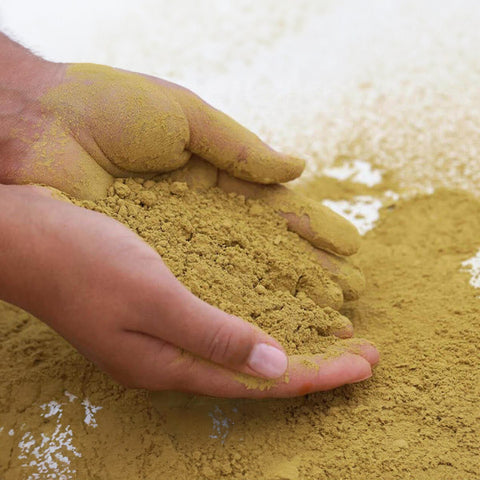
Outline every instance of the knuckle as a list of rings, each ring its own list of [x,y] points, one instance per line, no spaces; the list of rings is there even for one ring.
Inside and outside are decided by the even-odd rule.
[[[210,337],[207,337],[206,352],[206,357],[210,360],[217,363],[222,363],[228,360],[228,357],[231,355],[230,350],[232,341],[232,337],[231,333],[224,325],[220,325],[212,334]]]
[[[206,357],[213,362],[233,366],[241,365],[246,362],[251,346],[250,342],[246,335],[239,334],[232,329],[230,325],[223,324],[218,327],[208,339],[205,349]]]
[[[139,173],[157,171],[161,172],[168,171],[183,165],[188,161],[189,156],[185,150],[190,140],[190,126],[181,108],[175,100],[171,99],[162,92],[155,90],[155,92],[143,98],[144,107],[126,111],[131,120],[125,125],[120,125],[116,119],[110,128],[119,132],[118,140],[114,145],[108,144],[102,149],[110,160],[115,166],[131,172]],[[131,94],[128,89],[125,93],[125,99]],[[125,129],[128,135],[119,135]],[[132,138],[139,139],[132,142]],[[151,114],[156,111],[156,115]],[[126,115],[122,115],[123,120]],[[128,106],[123,108],[132,108]]]

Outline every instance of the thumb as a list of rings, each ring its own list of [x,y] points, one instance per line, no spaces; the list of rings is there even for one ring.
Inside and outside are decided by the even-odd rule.
[[[212,362],[250,374],[267,378],[279,378],[287,371],[288,359],[280,344],[261,330],[243,319],[226,313],[196,298],[192,304],[196,310],[196,315],[189,318],[194,319],[192,323],[192,336],[195,344],[189,350]],[[194,330],[198,324],[198,331]]]
[[[158,338],[212,362],[247,374],[269,378],[278,378],[284,374],[288,365],[287,356],[278,342],[257,327],[238,317],[226,313],[201,300],[184,287],[164,265],[161,295],[150,295],[150,306],[142,317],[142,325],[137,327],[141,332]]]

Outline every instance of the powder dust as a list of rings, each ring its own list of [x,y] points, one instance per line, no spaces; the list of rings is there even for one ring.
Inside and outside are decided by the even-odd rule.
[[[60,446],[57,452],[70,460],[65,478],[76,478],[74,471],[86,479],[132,478],[309,480],[336,479],[478,479],[480,438],[478,400],[480,393],[480,328],[478,292],[469,283],[468,274],[460,270],[461,262],[477,253],[480,234],[480,201],[461,191],[438,190],[435,194],[393,201],[384,208],[375,229],[366,234],[357,259],[366,274],[367,287],[359,300],[346,303],[341,311],[354,323],[356,334],[375,341],[383,356],[371,380],[331,391],[288,400],[245,401],[241,400],[184,399],[181,405],[174,394],[164,394],[167,400],[160,411],[152,407],[148,392],[124,390],[89,363],[46,326],[17,308],[3,304],[0,311],[1,357],[0,426],[0,474],[5,480],[49,477],[32,475],[39,470],[37,457],[21,443],[26,434],[36,435],[38,452],[42,453],[42,438],[56,439],[55,432],[73,432],[70,447]],[[213,190],[202,195],[188,190],[180,182],[118,181],[106,200],[83,205],[104,211],[131,226],[160,252],[171,269],[195,293],[233,313],[242,314],[261,325],[279,338],[290,352],[315,350],[335,341],[328,333],[343,318],[327,306],[332,297],[315,297],[316,285],[328,292],[333,283],[315,265],[296,236],[286,231],[284,222],[263,205]],[[70,402],[64,391],[104,407],[96,413],[97,429],[86,423],[79,400]],[[61,418],[41,416],[41,406],[53,400],[62,405]],[[282,319],[280,305],[299,318]],[[309,195],[322,200],[321,189],[310,189]],[[281,330],[274,327],[271,317],[282,324]],[[55,470],[47,461],[46,473]],[[215,224],[215,236],[208,230]]]

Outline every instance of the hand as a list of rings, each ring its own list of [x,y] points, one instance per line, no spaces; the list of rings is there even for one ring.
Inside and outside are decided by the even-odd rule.
[[[252,325],[205,303],[189,292],[171,273],[156,252],[131,231],[109,217],[51,198],[49,190],[38,187],[0,185],[0,226],[9,225],[0,241],[0,248],[10,254],[0,258],[3,273],[0,279],[0,288],[6,300],[23,307],[51,326],[83,354],[123,385],[159,390],[167,389],[229,397],[293,396],[331,388],[365,379],[371,375],[371,365],[378,360],[376,349],[366,342],[340,344],[333,352],[307,357],[311,365],[305,363],[306,356],[291,356],[288,363],[289,383],[281,381],[270,390],[248,390],[236,376],[235,371],[263,377],[277,377],[283,374],[287,366],[282,347],[272,338]],[[312,361],[319,369],[312,368]]]
[[[355,252],[358,245],[358,233],[348,222],[320,205],[312,203],[306,205],[295,194],[278,185],[257,185],[246,180],[264,184],[286,181],[299,176],[304,162],[273,151],[254,135],[183,88],[155,78],[94,65],[42,65],[42,82],[27,91],[7,90],[13,108],[4,125],[10,125],[5,141],[0,137],[0,180],[6,183],[42,183],[56,187],[80,198],[95,198],[103,196],[115,177],[135,174],[143,177],[185,166],[182,170],[193,186],[218,184],[224,189],[263,199],[287,219],[290,227],[322,250],[316,250],[318,257],[344,292],[346,298],[354,298],[363,285],[363,277],[348,261],[331,253],[347,255]],[[86,343],[79,322],[63,325],[70,315],[57,318],[54,312],[37,315],[55,328],[82,352],[123,383],[150,388],[175,388],[226,396],[247,395],[243,386],[232,380],[231,372],[214,367],[189,354],[180,355],[178,347],[232,369],[267,377],[276,377],[281,369],[259,372],[260,363],[253,362],[258,371],[248,365],[255,344],[264,343],[281,348],[274,340],[242,321],[214,309],[219,332],[213,329],[217,348],[226,348],[231,337],[236,339],[233,349],[243,349],[243,356],[229,352],[219,358],[214,350],[206,351],[199,339],[209,335],[199,320],[197,340],[191,339],[192,346],[174,342],[157,329],[174,323],[167,310],[153,330],[123,329],[122,338],[138,332],[156,339],[151,350],[158,351],[158,341],[165,345],[166,359],[181,358],[193,367],[187,368],[181,361],[178,371],[159,376],[153,365],[137,365],[133,373],[108,347],[108,342],[97,342],[97,335]],[[354,346],[352,351],[326,363],[318,356],[313,360],[322,366],[318,373],[306,370],[301,358],[291,358],[289,364],[290,382],[267,392],[249,391],[248,396],[272,395],[287,396],[311,391],[329,388],[365,378],[378,358],[377,350],[363,342],[362,348]],[[168,273],[160,258],[139,239],[129,233],[141,247],[132,248],[140,259],[147,258],[152,265],[163,265],[157,271],[155,281],[139,268],[139,259],[132,263],[132,269],[137,265],[137,277],[155,285],[159,302],[168,301],[158,290],[158,282],[166,292],[184,292],[169,299],[185,300],[184,321],[190,321],[187,312],[199,313],[212,316],[212,308],[195,297],[186,295],[186,290]],[[107,305],[123,305],[128,312],[137,303],[126,294],[127,287],[114,292]],[[97,275],[102,256],[78,247],[91,260],[91,277]],[[122,244],[118,238],[107,234],[122,226],[110,227],[104,224],[106,243]],[[77,241],[89,235],[95,236],[101,229],[88,231],[91,224],[87,221]],[[106,320],[97,322],[105,337],[112,333]],[[250,332],[248,341],[242,342],[243,330]],[[59,201],[51,200],[50,208],[59,208]],[[186,337],[183,326],[176,336]],[[103,291],[106,285],[97,285],[98,291]],[[82,215],[97,215],[83,210]],[[154,383],[146,377],[153,373]],[[285,359],[277,355],[279,365]],[[142,338],[141,349],[148,340]],[[211,162],[209,166],[198,156]]]
[[[9,90],[10,100],[15,105],[7,139],[0,148],[0,156],[4,158],[4,166],[0,165],[0,183],[33,183],[49,185],[82,199],[102,198],[115,177],[136,175],[146,177],[180,168],[191,187],[219,185],[224,190],[262,199],[287,219],[289,228],[308,240],[316,250],[319,260],[339,285],[346,299],[356,299],[364,286],[363,276],[350,262],[335,255],[350,255],[358,251],[359,234],[349,222],[321,204],[302,197],[278,183],[288,181],[300,175],[304,161],[274,151],[252,133],[221,112],[211,107],[190,91],[177,85],[156,78],[97,65],[84,64],[62,65],[47,63],[40,67],[42,82],[26,91]],[[341,301],[330,306],[338,309]]]

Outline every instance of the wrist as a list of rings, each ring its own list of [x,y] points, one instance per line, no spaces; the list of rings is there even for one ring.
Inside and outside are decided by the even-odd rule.
[[[59,75],[61,64],[59,64],[45,60],[35,55],[27,49],[7,37],[7,36],[0,32],[0,91],[4,91],[11,90],[21,92],[28,98],[37,98],[45,88],[52,84]]]
[[[27,257],[29,238],[32,238],[32,223],[27,206],[28,206],[26,199],[21,197],[22,189],[26,187],[7,186],[0,184],[0,227],[2,234],[0,237],[0,270],[2,273],[0,276],[0,299],[25,308],[22,296],[21,277],[29,266],[25,260]],[[29,289],[25,288],[24,293]]]
[[[55,219],[54,202],[63,203],[50,199],[47,191],[41,187],[32,186],[0,185],[0,248],[0,299],[18,306],[40,318],[48,309],[49,293],[55,290],[50,280],[56,278],[51,276],[47,279],[44,274],[50,267],[54,271],[61,267],[62,255],[59,247],[61,241]]]
[[[26,133],[18,134],[19,131],[26,131],[39,124],[42,114],[39,98],[49,89],[61,81],[63,74],[63,65],[47,61],[35,55],[0,32],[0,183],[17,183],[18,159],[23,157],[24,146],[22,139]]]

